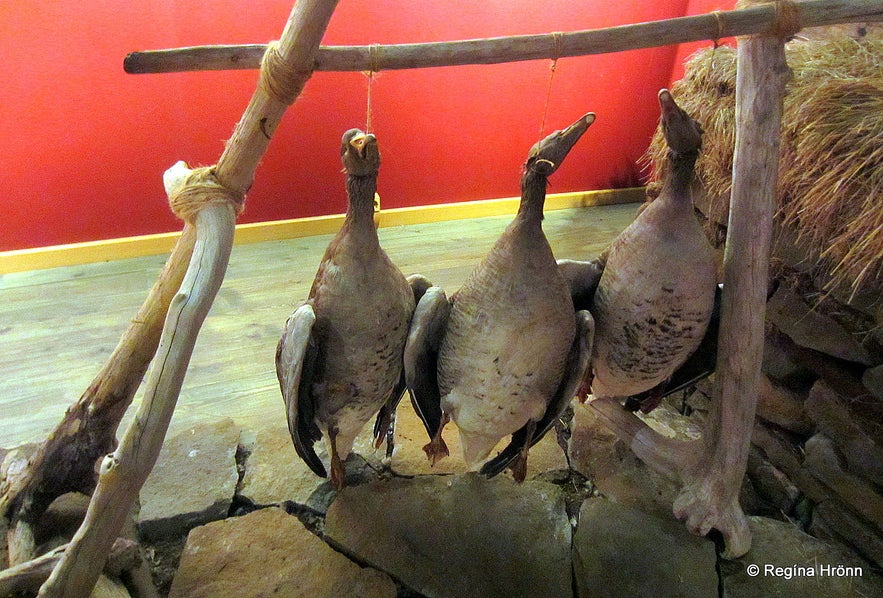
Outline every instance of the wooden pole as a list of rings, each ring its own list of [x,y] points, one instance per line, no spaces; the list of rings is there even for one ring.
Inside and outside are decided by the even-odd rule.
[[[731,200],[724,261],[724,281],[715,391],[702,439],[702,457],[688,473],[688,480],[674,504],[675,515],[686,520],[688,529],[703,536],[713,527],[722,533],[726,542],[725,556],[731,559],[745,554],[750,547],[751,537],[746,518],[739,505],[739,492],[746,468],[759,388],[764,339],[764,320],[772,223],[776,205],[776,192],[784,89],[790,75],[784,52],[785,34],[740,38],[737,53],[736,110],[736,133]]]
[[[13,565],[26,562],[34,556],[34,528],[50,503],[64,493],[75,491],[91,494],[95,483],[94,467],[97,460],[116,446],[116,435],[120,420],[130,404],[156,351],[170,302],[182,282],[196,237],[194,227],[187,225],[148,296],[103,367],[77,402],[69,408],[63,418],[30,461],[26,472],[11,485],[0,499],[0,512],[10,518],[8,537],[9,563]]]
[[[499,63],[558,58],[615,52],[704,40],[715,40],[737,35],[769,34],[775,26],[777,15],[773,2],[753,7],[603,29],[539,35],[527,35],[447,42],[413,44],[321,47],[317,53],[314,71],[372,71]],[[266,45],[253,44],[236,46],[207,46],[131,53],[124,60],[124,71],[133,74],[212,70],[251,69],[259,67]],[[795,3],[802,27],[810,27],[851,22],[883,20],[883,0],[806,0]]]
[[[204,178],[191,177],[182,162],[167,172],[166,188],[171,200],[182,197],[198,186],[199,203],[188,214],[195,225],[197,237],[190,263],[179,290],[171,302],[157,353],[148,376],[144,398],[135,419],[126,431],[118,449],[103,460],[98,483],[84,521],[49,578],[40,589],[39,596],[82,598],[89,596],[101,572],[110,549],[158,455],[175,406],[198,333],[224,277],[232,245],[236,213],[233,198],[241,198],[250,186],[257,166],[287,106],[292,103],[312,73],[311,65],[338,0],[302,0],[295,5],[272,60],[267,60],[261,73],[261,81],[216,167],[206,171],[213,184],[207,186]]]

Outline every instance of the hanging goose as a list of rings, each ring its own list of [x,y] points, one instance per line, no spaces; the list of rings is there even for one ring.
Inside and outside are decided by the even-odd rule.
[[[375,136],[352,128],[343,135],[341,153],[346,175],[348,206],[343,225],[326,250],[307,299],[288,319],[276,351],[276,370],[287,412],[288,426],[297,453],[318,476],[326,477],[326,469],[312,445],[324,435],[331,455],[330,482],[338,490],[344,486],[345,472],[343,462],[351,451],[354,440],[365,424],[380,410],[375,428],[375,444],[381,444],[398,401],[403,393],[402,356],[416,300],[429,285],[421,276],[406,279],[381,248],[373,219],[374,203],[380,154]]]
[[[441,432],[450,419],[458,426],[465,461],[473,469],[484,460],[503,437],[512,434],[511,443],[480,470],[490,477],[510,467],[517,481],[525,479],[528,449],[544,435],[572,398],[589,362],[594,324],[587,310],[574,314],[568,284],[560,273],[542,229],[543,211],[547,181],[595,118],[589,113],[567,128],[550,135],[532,147],[522,175],[522,195],[518,213],[488,254],[449,301],[441,289],[430,288],[418,304],[405,353],[406,380],[414,402],[432,441],[424,448],[432,464],[449,453]]]
[[[658,95],[663,133],[669,148],[669,169],[663,176],[661,193],[615,240],[595,267],[587,270],[589,280],[596,276],[599,266],[603,271],[592,298],[592,310],[597,326],[592,358],[591,392],[596,397],[626,397],[651,391],[645,398],[658,403],[669,379],[696,350],[705,335],[714,306],[716,290],[716,267],[713,252],[694,214],[690,186],[701,145],[702,127],[677,105],[668,90],[662,89]],[[645,403],[640,407],[646,411],[655,405]],[[570,280],[579,278],[571,273]]]

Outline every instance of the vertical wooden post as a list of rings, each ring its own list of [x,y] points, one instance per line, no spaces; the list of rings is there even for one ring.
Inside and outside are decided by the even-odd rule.
[[[764,335],[764,316],[768,279],[768,265],[773,215],[776,208],[776,190],[784,87],[790,75],[785,59],[783,36],[773,35],[740,39],[737,53],[738,67],[736,91],[736,134],[731,201],[724,262],[724,286],[715,395],[702,440],[701,460],[693,465],[687,482],[674,505],[675,515],[686,520],[689,530],[704,535],[714,527],[723,534],[726,544],[725,557],[739,557],[750,549],[751,534],[738,501],[741,484],[746,468],[759,385]]]
[[[285,110],[295,99],[311,75],[316,52],[338,0],[301,0],[294,7],[279,44],[274,46],[273,63],[267,61],[261,71],[261,81],[217,166],[202,172],[202,177],[191,177],[186,166],[180,163],[167,172],[166,187],[170,198],[192,197],[186,218],[195,225],[197,237],[190,263],[179,290],[171,301],[156,356],[148,376],[144,398],[134,421],[127,430],[117,450],[104,458],[98,483],[84,520],[61,560],[38,593],[43,597],[85,598],[89,596],[103,568],[108,554],[157,458],[175,406],[198,333],[224,277],[232,245],[236,213],[233,204],[241,201],[252,182],[255,170]]]

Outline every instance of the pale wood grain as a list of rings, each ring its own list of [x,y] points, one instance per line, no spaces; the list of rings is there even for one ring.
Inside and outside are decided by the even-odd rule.
[[[322,71],[371,71],[498,63],[567,57],[615,52],[704,40],[716,40],[732,36],[769,33],[776,25],[777,11],[771,2],[749,8],[594,30],[429,43],[361,46],[333,46],[320,48],[314,69]],[[233,46],[204,46],[130,53],[124,60],[125,72],[135,74],[208,70],[252,69],[259,67],[266,45],[253,44]],[[878,0],[808,0],[796,3],[802,27],[810,27],[883,18],[883,4]]]

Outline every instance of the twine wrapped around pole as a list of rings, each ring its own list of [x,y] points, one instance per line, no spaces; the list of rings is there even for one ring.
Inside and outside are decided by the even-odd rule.
[[[274,41],[268,45],[261,62],[259,85],[269,96],[285,105],[291,105],[299,95],[312,70],[303,71],[295,64],[285,60],[279,50],[279,41]]]
[[[203,167],[191,171],[180,184],[174,186],[168,193],[170,210],[178,217],[188,223],[193,223],[200,209],[210,204],[219,203],[225,203],[230,205],[237,216],[244,210],[245,202],[245,194],[228,188],[217,180],[213,167]]]

